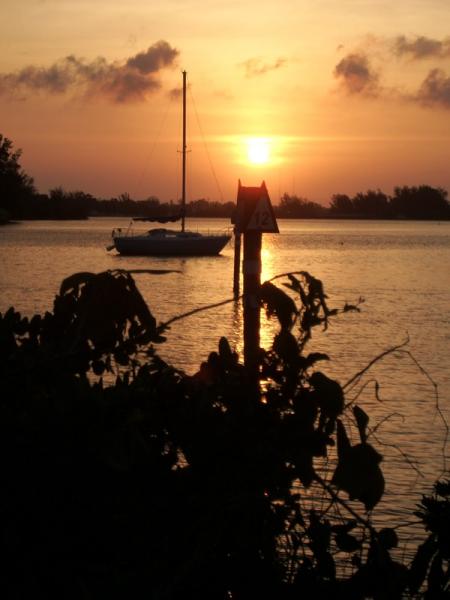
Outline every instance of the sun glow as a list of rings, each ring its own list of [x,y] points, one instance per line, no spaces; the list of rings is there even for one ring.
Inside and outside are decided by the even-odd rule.
[[[247,157],[249,162],[256,165],[269,163],[270,157],[270,143],[268,138],[258,137],[254,137],[246,139],[247,149]]]

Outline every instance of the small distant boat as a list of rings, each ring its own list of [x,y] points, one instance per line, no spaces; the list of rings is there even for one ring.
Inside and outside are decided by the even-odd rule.
[[[186,194],[186,154],[187,150],[186,139],[186,72],[183,70],[183,136],[182,159],[182,193],[180,213],[174,216],[136,218],[132,221],[156,221],[162,223],[181,220],[181,231],[162,228],[153,229],[141,234],[130,233],[130,228],[124,233],[121,229],[113,230],[112,235],[113,243],[106,249],[111,250],[115,248],[120,254],[125,255],[172,256],[205,256],[218,255],[231,239],[231,234],[227,233],[219,234],[204,234],[185,230]]]

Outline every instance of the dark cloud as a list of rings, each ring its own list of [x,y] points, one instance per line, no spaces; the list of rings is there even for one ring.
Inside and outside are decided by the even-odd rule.
[[[450,78],[442,69],[432,69],[423,82],[415,99],[422,104],[428,106],[436,106],[448,109],[450,109]]]
[[[116,102],[140,101],[145,99],[146,95],[153,92],[161,87],[158,75],[162,69],[174,65],[179,52],[165,41],[159,41],[148,48],[146,52],[141,52],[130,58],[123,64],[116,62],[108,62],[105,58],[100,57],[90,62],[74,56],[68,56],[58,61],[49,67],[28,66],[14,73],[0,74],[0,93],[14,95],[19,93],[26,96],[35,91],[39,91],[55,94],[61,94],[71,91],[81,90],[89,96],[103,97]]]
[[[417,60],[429,58],[441,58],[450,57],[450,37],[448,37],[443,40],[437,40],[423,36],[419,36],[409,39],[402,35],[397,37],[394,42],[394,53],[398,56],[407,56],[414,60]]]
[[[433,68],[422,82],[416,92],[408,91],[399,85],[392,87],[379,86],[380,71],[373,68],[373,61],[383,62],[392,61],[393,55],[403,58],[408,58],[414,61],[428,59],[436,60],[450,58],[450,37],[439,40],[421,36],[411,37],[399,36],[394,39],[380,38],[375,39],[374,51],[369,58],[367,45],[363,50],[349,52],[336,66],[333,73],[346,93],[368,97],[375,97],[405,103],[413,103],[426,107],[450,109],[450,76],[442,68]],[[404,68],[411,68],[411,64],[403,63]]]
[[[371,67],[368,57],[362,53],[350,53],[341,60],[336,66],[334,70],[334,75],[340,81],[342,86],[348,93],[353,94],[377,95],[378,91],[378,75]]]
[[[286,59],[280,57],[273,62],[269,63],[264,62],[261,58],[253,58],[249,59],[241,64],[241,65],[245,70],[246,77],[250,78],[263,75],[271,71],[276,70],[282,67],[287,61]]]
[[[147,51],[139,53],[127,61],[126,66],[135,69],[140,73],[146,75],[154,73],[164,68],[173,64],[179,53],[176,49],[171,47],[166,41],[162,40],[149,47]]]

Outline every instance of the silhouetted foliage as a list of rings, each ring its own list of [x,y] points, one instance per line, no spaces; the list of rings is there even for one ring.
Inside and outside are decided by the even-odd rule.
[[[351,216],[354,211],[353,203],[351,199],[348,195],[344,194],[336,194],[332,196],[330,203],[330,212],[337,215],[342,217]]]
[[[126,216],[130,217],[137,216],[146,216],[155,215],[159,216],[167,214],[165,208],[161,204],[157,198],[152,198],[139,202],[132,200],[128,194],[124,193],[117,198],[113,198],[109,200],[97,200],[92,213],[99,216]]]
[[[11,218],[21,218],[24,213],[26,204],[33,196],[35,192],[33,184],[33,179],[25,173],[20,164],[21,150],[14,151],[12,141],[0,134],[0,209]]]
[[[412,593],[416,593],[426,580],[426,592],[424,596],[425,600],[450,598],[450,480],[435,483],[433,496],[423,496],[419,509],[415,514],[420,518],[429,534],[428,538],[420,545],[413,562],[409,577],[409,587]]]
[[[294,195],[284,194],[279,203],[273,207],[277,218],[348,218],[371,219],[450,219],[450,207],[445,189],[425,186],[395,188],[394,195],[390,197],[379,190],[370,190],[358,193],[352,198],[344,194],[336,194],[332,196],[329,207]],[[131,216],[167,216],[177,212],[177,203],[164,203],[153,197],[142,201],[132,200],[128,194],[122,194],[119,199],[97,200],[90,208],[91,214],[100,215]],[[186,215],[194,217],[206,217],[227,218],[231,217],[235,208],[235,203],[231,202],[222,203],[200,199],[187,202]]]
[[[236,206],[234,202],[214,202],[203,199],[198,199],[187,203],[186,214],[193,217],[216,217],[229,218],[231,217]]]
[[[447,191],[441,188],[435,188],[425,185],[417,187],[396,187],[390,203],[392,213],[398,217],[409,219],[435,219],[450,218],[450,207],[447,196]]]
[[[448,557],[448,536],[440,531],[444,506],[424,502],[421,514],[432,533],[432,545],[415,560],[419,574],[391,559],[390,550],[398,544],[394,529],[374,530],[368,513],[359,513],[346,501],[346,494],[370,511],[382,497],[384,481],[380,466],[381,456],[369,442],[368,415],[355,404],[346,410],[342,386],[315,367],[329,356],[305,351],[314,326],[326,327],[330,318],[343,310],[329,309],[321,282],[306,272],[290,275],[286,283],[293,297],[271,283],[264,284],[261,301],[281,325],[270,350],[261,353],[261,391],[255,394],[253,382],[224,337],[193,377],[185,375],[160,359],[153,345],[164,341],[165,324],[158,325],[128,272],[115,271],[98,274],[78,273],[63,281],[52,312],[29,319],[10,309],[0,317],[0,375],[2,383],[0,431],[2,486],[0,510],[5,556],[0,584],[4,597],[87,598],[241,599],[256,598],[401,598],[407,585],[418,590],[432,561],[428,581],[443,589],[442,564]],[[349,427],[358,432],[359,443],[350,443]],[[312,499],[317,492],[328,497],[328,503]],[[348,574],[338,566],[343,560],[352,566]]]
[[[324,217],[328,211],[325,207],[317,203],[295,196],[291,196],[285,193],[280,200],[279,204],[275,208],[275,213],[278,218],[311,218]]]
[[[51,189],[48,195],[39,194],[34,197],[33,201],[28,204],[26,215],[28,219],[47,219],[49,218],[57,220],[72,219],[86,219],[92,211],[96,201],[92,195],[79,191],[66,192],[62,187]]]
[[[369,190],[365,193],[359,193],[352,199],[353,209],[356,214],[363,218],[377,218],[381,219],[390,217],[388,197],[378,189],[377,191]]]
[[[389,197],[379,190],[369,190],[364,193],[358,193],[352,198],[343,194],[336,194],[331,198],[329,216],[343,218],[411,219],[450,219],[450,205],[447,198],[447,191],[441,188],[435,188],[425,185],[415,187],[395,187],[393,196]]]

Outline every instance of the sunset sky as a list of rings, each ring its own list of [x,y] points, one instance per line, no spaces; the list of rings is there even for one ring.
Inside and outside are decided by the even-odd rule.
[[[235,200],[238,178],[246,185],[258,185],[264,178],[274,203],[285,191],[327,204],[333,192],[350,194],[376,187],[390,194],[395,185],[429,184],[450,189],[450,0],[160,0],[0,0],[0,132],[23,150],[22,163],[41,193],[60,185],[67,190],[82,190],[104,198],[127,192],[138,200],[154,194],[164,201],[180,197],[181,102],[179,93],[183,68],[187,71],[190,86],[188,96],[188,199]]]

